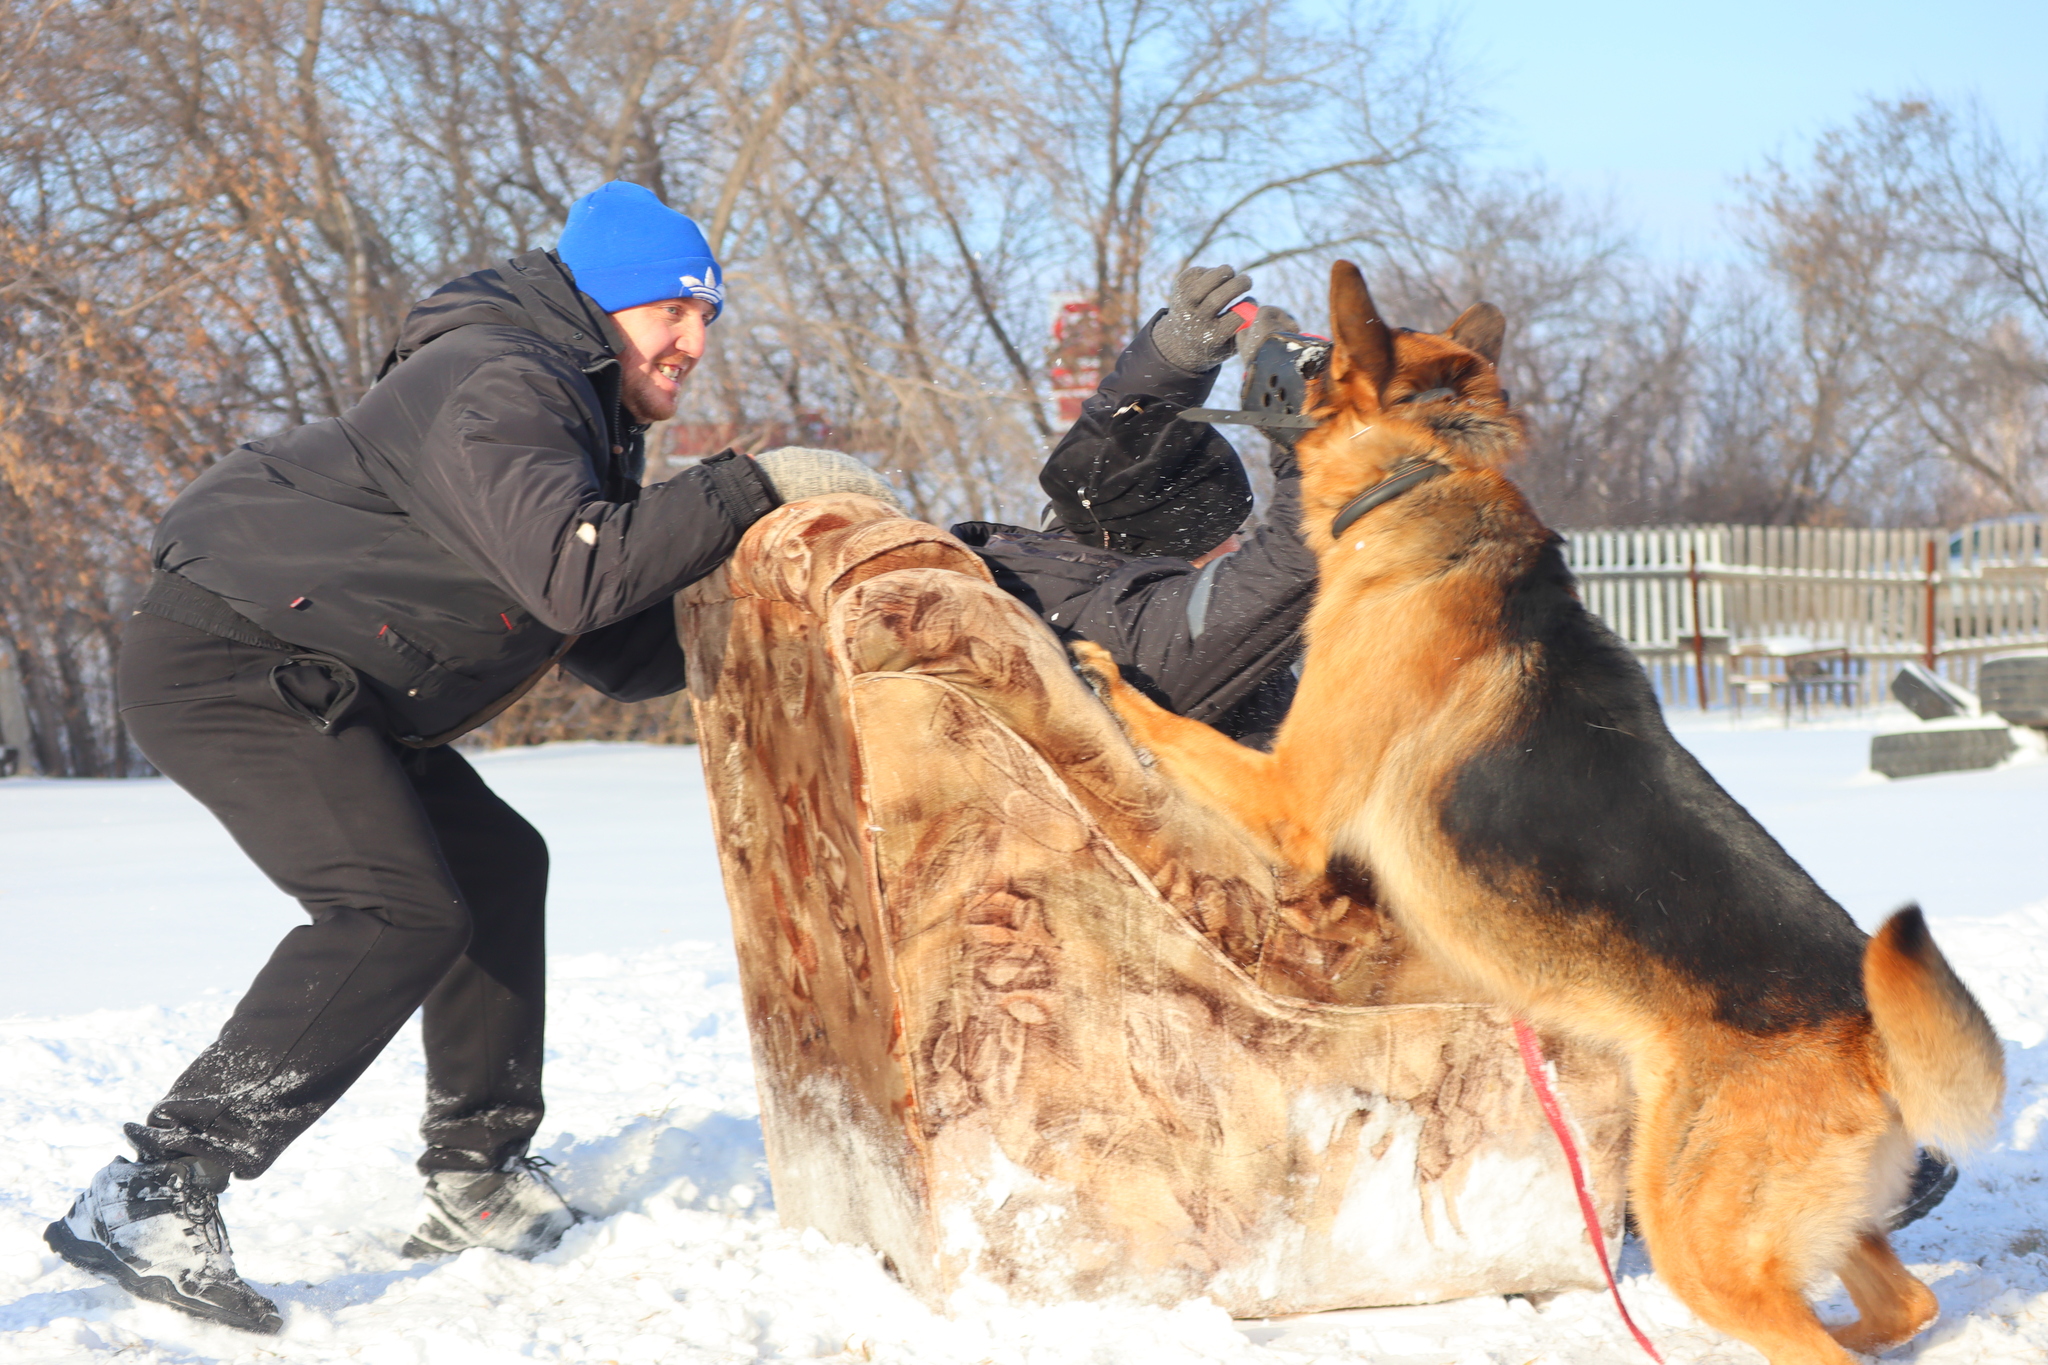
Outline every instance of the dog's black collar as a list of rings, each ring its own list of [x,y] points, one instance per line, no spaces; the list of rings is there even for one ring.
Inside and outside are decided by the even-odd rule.
[[[1331,525],[1330,534],[1334,538],[1342,535],[1347,528],[1369,511],[1421,484],[1451,471],[1444,465],[1429,461],[1423,461],[1395,473],[1386,479],[1368,488],[1349,502],[1338,512]]]

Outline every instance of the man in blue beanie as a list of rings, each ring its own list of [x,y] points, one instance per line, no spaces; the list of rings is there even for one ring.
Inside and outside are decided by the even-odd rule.
[[[627,182],[612,182],[573,204],[556,253],[573,274],[577,287],[617,323],[627,344],[619,353],[624,405],[642,423],[673,418],[681,382],[703,353],[707,328],[724,309],[721,271],[695,222],[663,205],[651,191]]]
[[[723,562],[747,527],[779,503],[774,463],[727,452],[644,488],[644,427],[669,417],[724,305],[723,276],[698,226],[639,186],[614,182],[576,202],[557,251],[534,250],[448,284],[412,309],[378,382],[349,411],[228,452],[178,496],[155,535],[152,583],[123,637],[116,688],[127,730],[152,763],[211,809],[267,876],[304,906],[311,922],[289,931],[213,1042],[127,1136],[137,1159],[115,1158],[45,1235],[64,1259],[147,1298],[213,1321],[270,1333],[281,1325],[276,1306],[237,1276],[217,1202],[230,1177],[254,1178],[347,1090],[415,1009],[421,1010],[427,1070],[425,1213],[406,1254],[429,1257],[480,1246],[529,1256],[553,1246],[576,1218],[527,1150],[541,1120],[546,845],[448,743],[498,713],[556,664],[619,701],[669,695],[686,680],[669,599]],[[849,457],[805,455],[803,491],[874,490],[872,477]]]

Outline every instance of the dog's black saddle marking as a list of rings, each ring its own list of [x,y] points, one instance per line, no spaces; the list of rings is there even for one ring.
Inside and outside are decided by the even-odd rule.
[[[1443,830],[1471,867],[1508,896],[1536,895],[1526,909],[1559,926],[1591,919],[1610,927],[1613,939],[1705,991],[1718,1021],[1760,1036],[1859,1014],[1865,1009],[1861,969],[1865,937],[1848,915],[1670,734],[1646,674],[1627,647],[1580,604],[1555,537],[1520,579],[1507,585],[1500,622],[1505,639],[1529,649],[1537,663],[1525,679],[1516,726],[1466,759],[1454,773],[1442,810]]]

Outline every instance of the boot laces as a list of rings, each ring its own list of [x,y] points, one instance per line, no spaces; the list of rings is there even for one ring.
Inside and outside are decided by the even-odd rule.
[[[523,1171],[533,1177],[551,1193],[571,1215],[574,1221],[579,1223],[584,1220],[582,1214],[569,1205],[568,1200],[547,1172],[555,1168],[555,1163],[543,1157],[522,1155],[511,1159],[506,1168],[512,1171]]]
[[[135,1193],[147,1199],[166,1199],[184,1224],[184,1235],[205,1250],[208,1268],[231,1274],[232,1254],[224,1221],[219,1212],[217,1192],[204,1187],[180,1164]]]
[[[223,1257],[232,1255],[224,1221],[219,1212],[217,1195],[211,1191],[200,1189],[189,1179],[181,1182],[179,1205],[180,1211],[209,1252]]]

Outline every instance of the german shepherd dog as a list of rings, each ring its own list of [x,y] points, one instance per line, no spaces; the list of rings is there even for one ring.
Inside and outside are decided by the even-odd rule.
[[[1490,358],[1452,337],[1396,336],[1380,319],[1357,267],[1339,261],[1331,277],[1335,343],[1315,412],[1322,422],[1301,441],[1304,533],[1320,564],[1298,695],[1270,754],[1239,746],[1205,725],[1165,712],[1121,680],[1105,651],[1080,644],[1076,657],[1135,741],[1174,780],[1242,824],[1277,860],[1309,873],[1361,868],[1416,952],[1470,995],[1619,1055],[1635,1088],[1630,1204],[1662,1279],[1707,1323],[1755,1346],[1775,1365],[1839,1365],[1908,1340],[1936,1317],[1936,1298],[1894,1256],[1879,1220],[1903,1196],[1916,1139],[1957,1150],[1994,1127],[2003,1096],[2002,1050],[1982,1012],[1936,948],[1917,908],[1900,910],[1870,939],[1668,733],[1642,667],[1581,603],[1555,537],[1492,464],[1514,448]],[[1860,1314],[1853,1324],[1824,1329],[1803,1294],[1830,1271],[1840,1276]]]

